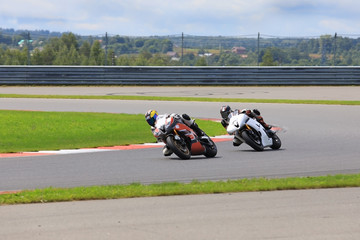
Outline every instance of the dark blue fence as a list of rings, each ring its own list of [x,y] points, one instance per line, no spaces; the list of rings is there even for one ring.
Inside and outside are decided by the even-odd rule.
[[[111,67],[103,66],[0,66],[0,85],[360,85],[360,67],[154,67],[136,66],[132,67],[124,66]]]

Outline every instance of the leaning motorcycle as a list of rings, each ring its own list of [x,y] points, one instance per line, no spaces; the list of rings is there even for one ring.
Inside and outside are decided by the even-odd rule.
[[[165,143],[167,147],[173,151],[179,158],[184,159],[189,159],[193,155],[203,155],[207,157],[215,157],[217,153],[217,148],[215,144],[210,137],[205,134],[204,136],[200,137],[178,117],[170,115],[166,118],[160,119],[156,122],[155,131],[153,132],[153,136]]]
[[[259,151],[263,151],[267,147],[274,149],[279,149],[281,146],[281,141],[275,132],[268,134],[264,127],[257,121],[243,113],[235,114],[237,113],[231,113],[229,116],[229,124],[227,128],[228,134],[232,135],[240,141],[247,144],[255,150]]]

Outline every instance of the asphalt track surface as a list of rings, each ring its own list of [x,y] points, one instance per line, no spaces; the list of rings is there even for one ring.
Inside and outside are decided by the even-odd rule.
[[[195,157],[190,160],[183,161],[175,157],[163,157],[159,148],[108,152],[0,159],[0,191],[51,186],[67,187],[138,182],[148,183],[170,181],[212,180],[251,177],[314,176],[341,173],[360,173],[359,125],[360,113],[360,106],[336,106],[275,104],[227,103],[234,107],[243,108],[259,108],[267,122],[279,126],[284,130],[278,133],[283,143],[281,150],[256,152],[247,146],[233,147],[230,142],[217,143],[219,152],[216,158]],[[358,220],[360,191],[356,188],[345,190],[290,191],[282,200],[284,192],[239,194],[220,195],[221,200],[214,200],[214,196],[198,196],[161,198],[148,206],[164,212],[161,216],[170,221],[142,220],[145,214],[154,214],[144,209],[122,229],[116,223],[105,220],[104,224],[92,230],[89,226],[97,226],[96,216],[114,220],[111,207],[97,211],[102,204],[126,205],[128,201],[135,213],[140,200],[98,201],[87,211],[84,203],[84,210],[74,214],[80,218],[90,213],[89,219],[94,218],[92,222],[66,227],[65,221],[71,221],[71,211],[64,210],[70,215],[54,217],[54,213],[64,208],[70,209],[79,203],[58,204],[47,204],[49,210],[41,205],[33,205],[34,212],[18,214],[23,210],[16,206],[0,207],[1,215],[8,212],[12,217],[10,223],[24,226],[23,235],[10,227],[0,231],[7,240],[17,236],[28,236],[31,232],[48,239],[55,233],[60,234],[57,239],[76,239],[80,236],[85,236],[91,239],[117,239],[122,234],[133,239],[180,239],[234,239],[241,235],[245,239],[360,239],[360,225]],[[143,113],[150,108],[155,108],[160,112],[186,112],[197,118],[219,118],[218,108],[224,103],[99,100],[11,99],[0,99],[0,109],[12,109],[54,111],[84,111],[107,112]],[[347,94],[343,94],[344,89],[334,87],[324,91],[324,97],[335,99],[359,100],[359,87],[347,88]],[[307,88],[292,98],[305,99],[316,99],[317,88]],[[283,91],[288,88],[253,89],[241,88],[236,92],[244,92],[244,96],[255,90],[272,92]],[[42,229],[41,218],[52,225]],[[59,89],[53,93],[53,88],[40,88],[54,94],[59,94]],[[31,216],[36,220],[33,224],[23,219]],[[36,206],[49,212],[42,215]],[[0,217],[0,223],[7,222],[8,218]],[[58,226],[52,226],[58,221],[64,221]],[[188,212],[183,212],[184,206],[188,206]],[[176,205],[177,201],[184,202],[184,205]],[[198,205],[204,206],[203,211],[199,210]],[[228,90],[228,96],[235,93]],[[204,212],[212,212],[210,217]],[[154,92],[154,88],[150,88],[150,92]],[[174,217],[166,216],[166,212]],[[120,89],[110,89],[116,92]],[[196,94],[202,90],[196,89]],[[289,100],[289,95],[283,94]]]

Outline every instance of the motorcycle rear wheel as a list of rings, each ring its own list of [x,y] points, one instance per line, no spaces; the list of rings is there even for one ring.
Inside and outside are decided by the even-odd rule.
[[[191,153],[186,144],[183,144],[177,140],[176,141],[173,135],[171,135],[166,138],[166,145],[180,158],[186,160],[186,159],[190,159],[191,155]]]
[[[247,131],[243,131],[241,134],[242,137],[247,144],[255,150],[258,151],[263,151],[264,149],[263,145],[261,144],[261,140],[257,139],[255,139],[253,135]],[[258,138],[260,138],[261,139],[259,135]]]

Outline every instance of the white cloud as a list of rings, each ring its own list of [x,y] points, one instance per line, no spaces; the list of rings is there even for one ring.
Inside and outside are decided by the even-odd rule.
[[[157,0],[109,0],[105,1],[85,0],[64,0],[60,1],[40,0],[14,0],[10,1],[0,0],[0,28],[31,29],[44,29],[52,31],[71,31],[78,34],[102,34],[106,32],[123,35],[158,35],[179,34],[183,32],[187,34],[210,35],[234,35],[255,34],[259,32],[274,35],[286,36],[317,35],[343,31],[356,34],[359,28],[360,16],[360,2],[355,2],[351,0],[290,0],[197,0],[169,1]]]
[[[328,32],[335,33],[333,32],[348,33],[357,33],[356,30],[357,32],[360,28],[360,24],[358,23],[350,23],[350,24],[346,21],[340,19],[336,19],[326,18],[328,19],[324,19],[319,22],[319,26],[323,29],[328,30]]]

